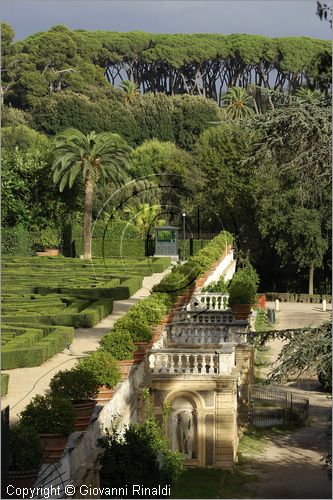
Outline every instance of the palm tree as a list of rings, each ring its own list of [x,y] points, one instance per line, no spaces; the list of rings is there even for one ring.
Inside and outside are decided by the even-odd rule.
[[[120,85],[125,94],[124,98],[126,103],[130,104],[132,102],[140,96],[140,90],[138,85],[134,82],[128,80],[124,80]]]
[[[147,233],[151,228],[152,225],[157,226],[161,226],[165,224],[165,219],[157,219],[161,209],[160,205],[150,205],[147,203],[142,203],[137,207],[126,207],[125,211],[130,215],[131,220],[141,233],[141,237],[144,238]]]
[[[225,95],[222,100],[226,105],[226,113],[229,118],[234,119],[239,119],[248,116],[252,115],[254,111],[249,105],[252,100],[252,97],[248,95],[246,89],[239,87],[230,87]]]
[[[52,165],[53,177],[54,184],[59,184],[60,193],[68,185],[70,189],[79,175],[82,175],[84,183],[85,200],[84,205],[84,259],[91,259],[92,217],[93,194],[94,188],[97,183],[109,182],[120,185],[125,180],[129,147],[126,143],[119,135],[105,132],[97,134],[93,131],[85,135],[81,131],[74,129],[69,129],[57,135],[55,139],[55,158]]]

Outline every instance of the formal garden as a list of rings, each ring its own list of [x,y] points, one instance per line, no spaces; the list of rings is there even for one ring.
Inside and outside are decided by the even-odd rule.
[[[317,392],[331,391],[331,331],[326,321],[310,329],[310,322],[290,331],[287,325],[277,329],[267,315],[266,303],[309,305],[324,313],[331,302],[331,42],[307,37],[272,38],[260,35],[182,34],[73,30],[61,24],[16,41],[13,27],[3,22],[1,30],[3,75],[2,98],[2,278],[1,397],[11,397],[11,373],[43,366],[68,350],[80,336],[98,338],[93,351],[83,351],[71,368],[62,367],[53,372],[45,389],[31,397],[8,432],[7,472],[30,474],[28,485],[32,487],[43,464],[60,463],[70,441],[74,455],[99,446],[98,465],[88,474],[98,474],[103,488],[142,483],[149,488],[172,484],[171,498],[243,498],[252,477],[241,459],[266,440],[266,433],[237,421],[238,466],[222,473],[217,462],[188,462],[184,469],[184,454],[170,446],[167,428],[173,405],[159,401],[161,412],[156,416],[156,389],[144,387],[143,365],[148,370],[147,354],[165,346],[161,340],[169,322],[190,321],[193,291],[207,295],[206,310],[220,315],[226,324],[235,322],[240,345],[251,330],[254,365],[265,366],[271,341],[286,342],[276,356],[279,364],[267,375],[242,364],[235,384],[270,383],[285,385],[309,377],[318,381]],[[219,375],[220,360],[215,364],[213,347],[209,359],[181,353],[192,372]],[[231,252],[238,264],[229,281],[222,276],[201,288]],[[157,255],[157,227],[161,237],[171,231],[177,254]],[[110,327],[102,328],[102,321],[111,319],[117,304],[127,305]],[[112,425],[122,411],[131,426]],[[107,415],[107,407],[115,400],[114,415]],[[241,391],[237,385],[236,404],[242,405]],[[322,459],[331,471],[331,453]],[[126,491],[103,497],[130,497]],[[166,374],[167,353],[159,370]],[[57,436],[57,444],[46,441],[50,434]],[[111,423],[101,439],[98,432]],[[133,422],[140,411],[146,418]],[[268,437],[281,436],[275,428]],[[176,373],[173,356],[170,371]],[[300,425],[312,424],[306,417]],[[118,401],[126,401],[126,412]],[[210,488],[201,488],[207,479]],[[208,444],[202,456],[210,453]]]

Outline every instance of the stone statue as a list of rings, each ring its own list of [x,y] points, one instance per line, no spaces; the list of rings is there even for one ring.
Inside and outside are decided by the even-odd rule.
[[[194,437],[194,426],[193,411],[189,410],[182,410],[177,413],[177,428],[178,446],[178,450],[181,451],[186,458],[192,458],[193,445]]]

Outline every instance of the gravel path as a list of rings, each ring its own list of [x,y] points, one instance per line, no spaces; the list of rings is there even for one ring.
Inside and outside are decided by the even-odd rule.
[[[320,392],[318,381],[310,378],[297,383],[290,383],[288,388],[294,392],[308,398],[310,402],[310,425],[288,433],[271,437],[265,450],[258,456],[250,459],[245,468],[247,472],[257,475],[258,479],[248,486],[256,499],[306,499],[310,498],[321,499],[332,498],[331,493],[332,484],[323,466],[321,460],[327,448],[328,436],[328,419],[331,409],[331,401],[326,393]],[[325,313],[321,311],[320,305],[313,304],[281,303],[281,310],[277,315],[278,322],[275,329],[294,328],[299,328],[311,325],[315,326],[330,318],[331,310]],[[279,339],[271,341],[268,345],[271,362],[275,360],[283,344]],[[270,308],[274,304],[268,304]]]
[[[143,286],[129,299],[114,302],[113,310],[112,314],[106,317],[92,328],[82,328],[76,329],[74,339],[69,349],[67,349],[55,355],[40,366],[28,368],[21,368],[4,371],[10,375],[9,381],[8,394],[2,398],[2,408],[10,405],[10,423],[12,424],[18,421],[20,413],[35,395],[45,393],[48,389],[50,381],[57,372],[64,369],[68,369],[74,366],[79,358],[85,356],[89,353],[95,351],[99,344],[100,339],[111,329],[115,322],[127,312],[131,306],[149,295],[153,286],[161,281],[161,280],[170,270],[168,269],[162,273],[156,273],[151,276],[145,277],[143,281]]]

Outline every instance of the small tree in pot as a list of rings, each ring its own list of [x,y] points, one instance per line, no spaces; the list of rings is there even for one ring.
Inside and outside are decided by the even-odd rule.
[[[93,373],[97,379],[99,385],[96,399],[99,404],[107,402],[111,399],[113,392],[112,388],[120,381],[121,377],[118,364],[110,352],[99,349],[97,351],[83,359],[79,362],[78,367],[86,371]]]
[[[16,487],[24,487],[31,488],[34,484],[37,478],[39,470],[43,462],[43,453],[40,438],[37,431],[31,426],[30,426],[20,424],[9,429],[9,482]]]
[[[251,265],[248,265],[242,269],[237,270],[231,281],[229,289],[229,305],[236,319],[247,319],[250,315],[253,304],[255,303],[259,280],[257,273]]]
[[[73,406],[68,400],[61,398],[57,398],[51,395],[43,396],[37,395],[30,402],[21,414],[21,421],[22,425],[26,425],[34,428],[39,433],[43,450],[43,462],[48,463],[57,462],[61,457],[67,442],[68,436],[74,429],[75,412]]]
[[[50,383],[51,394],[56,397],[62,397],[72,402],[75,409],[76,418],[75,423],[75,431],[85,431],[90,422],[92,413],[96,404],[95,398],[97,394],[99,383],[96,375],[90,371],[85,370],[81,367],[76,367],[71,370],[60,371],[53,377]]]
[[[131,335],[127,332],[121,332],[115,331],[108,334],[103,337],[101,341],[101,349],[110,352],[111,354],[118,362],[121,374],[123,381],[126,377],[133,363],[132,357],[135,347],[132,341]]]

